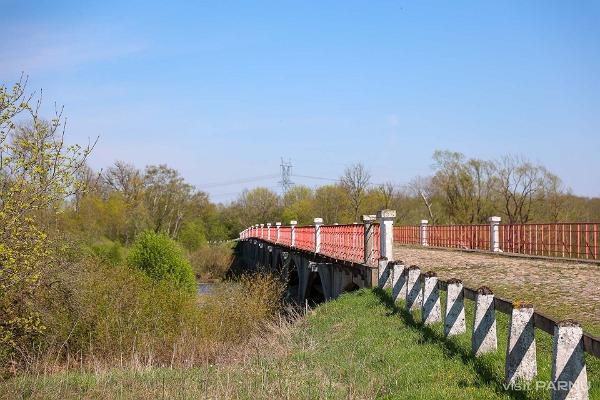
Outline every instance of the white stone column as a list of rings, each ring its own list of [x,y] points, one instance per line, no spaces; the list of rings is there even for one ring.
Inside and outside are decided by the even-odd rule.
[[[392,294],[393,302],[401,301],[399,300],[405,301],[407,292],[407,267],[403,261],[394,261],[393,264]]]
[[[280,230],[282,223],[280,222],[276,222],[276,243],[279,243],[280,239]]]
[[[575,321],[568,320],[559,322],[555,327],[554,332],[554,345],[552,361],[552,400],[565,399],[583,400],[589,398],[589,390],[582,338],[583,334],[582,327]]]
[[[320,252],[321,244],[321,234],[320,229],[323,224],[323,219],[319,217],[315,218],[314,217],[315,235],[315,253],[319,253]]]
[[[293,220],[291,222],[290,220],[291,234],[291,247],[295,247],[296,241],[296,234],[295,230],[297,223],[297,221]]]
[[[422,313],[422,322],[427,325],[443,321],[442,320],[442,316],[440,299],[437,276],[435,272],[429,271],[423,275]]]
[[[420,273],[420,268],[415,265],[408,267],[407,287],[406,306],[408,311],[418,310],[421,306],[421,298],[420,279],[419,281]]]
[[[421,220],[420,223],[420,242],[422,246],[428,246],[428,220]]]
[[[267,228],[267,240],[270,241],[271,239],[271,228],[272,224],[270,223],[268,223],[266,224]]]
[[[447,281],[447,285],[446,308],[444,326],[444,332],[446,336],[451,336],[461,334],[466,332],[466,328],[464,304],[464,297],[463,284],[461,280],[452,278]]]
[[[493,292],[488,288],[484,286],[477,290],[476,303],[472,339],[472,349],[475,355],[478,356],[491,352],[495,352],[497,348],[496,318],[495,313],[495,300]]]
[[[393,252],[393,236],[394,232],[393,229],[394,221],[396,217],[396,211],[387,209],[378,211],[377,215],[380,225],[380,253],[381,257],[386,257],[389,261],[393,261],[394,257]]]
[[[526,382],[532,381],[537,374],[536,352],[534,318],[534,312],[533,305],[524,303],[518,303],[513,305],[510,321],[509,334],[506,359],[506,383],[513,384],[518,380]]]
[[[372,261],[377,261],[375,260],[371,260],[372,256],[373,246],[373,240],[372,223],[376,217],[375,215],[363,215],[362,219],[364,227],[364,264],[374,266]]]
[[[261,239],[264,239],[264,224],[260,224],[260,235]]]
[[[499,225],[501,221],[501,217],[493,216],[488,218],[490,225],[490,252],[500,252],[500,244]]]

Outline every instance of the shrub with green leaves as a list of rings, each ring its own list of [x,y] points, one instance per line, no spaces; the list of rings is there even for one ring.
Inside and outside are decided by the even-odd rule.
[[[181,248],[172,240],[164,234],[146,231],[140,234],[130,252],[128,258],[128,262],[130,266],[137,268],[156,281],[166,281],[171,283],[176,287],[187,291],[191,293],[196,290],[196,285],[195,278],[190,263],[186,258]]]

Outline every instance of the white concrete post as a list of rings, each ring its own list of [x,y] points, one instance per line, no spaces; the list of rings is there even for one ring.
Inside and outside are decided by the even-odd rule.
[[[420,279],[419,281],[420,273],[420,268],[415,265],[408,267],[407,289],[406,304],[406,309],[410,311],[417,310],[421,307],[421,298]]]
[[[420,242],[422,246],[428,246],[428,220],[421,220],[420,223]]]
[[[484,286],[477,289],[476,303],[472,339],[472,349],[475,355],[478,356],[497,350],[497,337],[496,328],[495,305],[494,293],[488,288]]]
[[[266,224],[267,228],[267,240],[270,241],[271,239],[271,228],[272,224],[270,223],[268,223]]]
[[[586,367],[584,357],[583,340],[582,342],[583,332],[581,326],[575,321],[568,320],[557,323],[554,330],[554,345],[552,361],[552,400],[565,399],[569,399],[584,400],[589,398],[589,390]]]
[[[509,335],[506,356],[506,383],[513,385],[518,379],[528,383],[533,380],[537,373],[536,352],[534,318],[534,312],[533,305],[523,303],[513,304],[510,322]]]
[[[293,220],[291,222],[290,220],[291,234],[291,247],[295,247],[295,243],[296,235],[295,229],[297,224],[297,221]]]
[[[375,215],[363,215],[362,219],[364,227],[364,263],[368,265],[372,265],[372,260],[373,240],[372,223],[376,217]]]
[[[499,229],[499,225],[501,221],[501,217],[493,216],[488,218],[490,225],[490,252],[500,252],[500,244]]]
[[[390,280],[391,274],[389,266],[389,260],[385,257],[380,257],[378,261],[378,287],[384,289],[390,286],[391,284]]]
[[[427,325],[443,321],[442,320],[441,307],[437,275],[431,271],[424,274],[422,301],[422,322]]]
[[[282,223],[280,222],[276,222],[276,242],[279,243],[280,239],[280,230]]]
[[[444,332],[446,336],[451,336],[461,334],[466,332],[466,328],[464,304],[464,294],[462,281],[458,279],[452,278],[447,281],[446,311],[444,325]]]
[[[407,286],[407,267],[403,261],[394,261],[393,264],[392,294],[392,297],[395,303],[400,300],[404,301],[406,300]]]
[[[264,224],[260,224],[260,236],[262,240],[264,237]]]
[[[380,224],[380,253],[381,257],[386,257],[389,261],[393,261],[394,257],[393,252],[393,233],[394,235],[393,227],[394,221],[396,217],[396,211],[387,209],[385,210],[381,210],[377,212],[377,218]]]
[[[259,224],[255,224],[255,237],[260,237],[260,235]]]
[[[315,218],[314,217],[315,235],[315,253],[319,253],[320,252],[321,244],[321,234],[320,229],[323,224],[323,219],[319,217]]]

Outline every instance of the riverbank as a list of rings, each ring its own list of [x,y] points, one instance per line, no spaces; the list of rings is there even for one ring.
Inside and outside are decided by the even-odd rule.
[[[389,305],[389,293],[364,289],[319,306],[294,324],[276,324],[248,344],[241,352],[227,360],[190,369],[115,369],[93,373],[72,372],[41,377],[21,377],[2,383],[0,389],[4,399],[15,398],[15,392],[24,398],[41,399],[86,398],[113,398],[136,399],[159,398],[365,398],[471,399],[550,398],[547,390],[508,393],[503,389],[504,357],[503,352],[476,359],[470,355],[470,335],[465,335],[448,340],[443,338],[441,326],[426,330],[409,315]],[[540,381],[549,380],[552,338],[541,331],[537,337],[539,376]],[[588,373],[591,399],[600,398],[600,362],[588,356]],[[499,349],[505,348],[507,334],[507,317],[498,315]],[[467,316],[472,315],[472,310],[467,310]]]

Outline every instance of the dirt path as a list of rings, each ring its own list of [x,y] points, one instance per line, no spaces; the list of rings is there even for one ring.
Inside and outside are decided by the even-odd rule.
[[[593,264],[496,256],[455,251],[416,248],[396,245],[394,249],[396,259],[401,260],[410,265],[419,265],[422,271],[435,271],[443,280],[454,277],[462,279],[466,286],[474,288],[485,285],[491,288],[498,296],[511,300],[523,300],[533,302],[536,309],[548,315],[559,319],[572,318],[581,322],[585,330],[600,337],[600,266]]]

